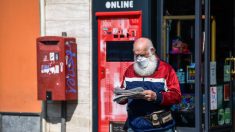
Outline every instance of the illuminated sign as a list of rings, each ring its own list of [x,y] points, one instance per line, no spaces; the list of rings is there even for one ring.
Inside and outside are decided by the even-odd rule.
[[[121,8],[133,8],[133,1],[108,1],[105,3],[105,7],[108,9],[109,9],[112,8],[110,9]]]

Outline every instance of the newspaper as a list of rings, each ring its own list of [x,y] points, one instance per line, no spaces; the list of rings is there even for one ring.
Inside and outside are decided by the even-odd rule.
[[[118,103],[122,101],[122,100],[131,99],[143,99],[145,95],[143,92],[145,90],[141,87],[137,87],[129,90],[127,90],[120,88],[114,88],[114,92],[115,96],[113,99],[113,101],[117,102]]]

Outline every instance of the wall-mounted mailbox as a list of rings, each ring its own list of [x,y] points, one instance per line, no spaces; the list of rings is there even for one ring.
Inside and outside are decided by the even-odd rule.
[[[74,38],[69,37],[47,36],[43,36],[45,37],[41,37],[37,38],[37,79],[38,95],[38,99],[41,100],[53,100],[57,101],[70,100],[77,100],[78,91],[77,84],[77,50],[76,39]]]

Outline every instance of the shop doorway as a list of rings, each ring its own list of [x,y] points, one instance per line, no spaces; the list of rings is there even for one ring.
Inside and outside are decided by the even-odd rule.
[[[172,110],[174,111],[175,115],[177,130],[182,131],[231,131],[235,129],[233,127],[234,121],[233,117],[234,113],[233,105],[234,107],[234,93],[235,65],[235,61],[234,26],[233,0],[222,1],[210,0],[197,1],[193,0],[183,0],[179,1],[163,0],[163,13],[161,29],[162,40],[161,51],[161,58],[170,63],[174,68],[177,73],[179,81],[181,85],[182,97],[182,102],[178,105],[173,106]]]

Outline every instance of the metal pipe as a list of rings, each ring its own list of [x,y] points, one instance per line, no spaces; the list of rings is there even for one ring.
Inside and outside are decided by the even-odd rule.
[[[164,29],[163,20],[163,7],[164,3],[163,5],[163,0],[157,0],[157,36],[156,34],[157,38],[157,53],[161,59],[162,57],[163,59],[163,55],[164,55],[162,51],[162,45],[166,44],[165,43],[163,38],[165,34],[163,34],[164,30],[163,27]]]
[[[164,16],[163,18],[167,20],[191,20],[195,19],[195,15],[179,15],[177,16]],[[205,19],[205,15],[201,15],[201,18],[204,19]],[[213,18],[212,16],[211,18]]]
[[[0,132],[2,132],[2,114],[0,112]]]
[[[164,16],[164,19],[168,19],[167,20],[169,19],[172,20],[190,20],[195,19],[195,15],[182,15],[178,16]]]
[[[40,36],[45,36],[45,0],[40,0]],[[45,101],[42,101],[42,113],[40,118],[41,121],[40,126],[41,124],[40,128],[42,132],[46,132],[47,130],[47,126],[46,128],[47,124],[47,101],[43,102]]]
[[[45,36],[45,0],[40,0],[40,34],[41,36]]]
[[[165,60],[166,60],[166,45],[167,41],[166,43],[167,39],[167,32],[166,34],[167,27],[167,23],[165,19],[164,18],[163,24],[163,28],[164,28],[162,32],[163,34],[163,44],[161,48],[162,49],[161,54],[162,52],[162,59]]]
[[[210,36],[212,36],[211,41],[211,61],[216,61],[216,23],[215,19],[212,19],[212,30],[211,28],[212,32],[211,30],[212,35]]]
[[[180,37],[181,35],[181,21],[179,19],[177,22],[177,36]]]
[[[169,20],[167,19],[174,20],[191,20],[195,19],[195,15],[180,15],[176,16],[164,16],[164,19],[166,19]],[[204,19],[205,19],[205,15],[201,15],[201,18]]]
[[[168,21],[166,28],[166,46],[163,47],[165,47],[165,51],[164,49],[166,57],[165,60],[167,62],[169,62],[169,51],[170,39],[170,35],[171,25],[171,21]]]
[[[61,104],[61,132],[66,132],[66,121],[67,109],[67,105],[66,101],[62,101]],[[67,32],[62,32],[62,36],[65,37],[67,37]]]
[[[47,99],[46,101],[42,101],[42,108],[43,106],[42,117],[43,117],[42,120],[42,124],[41,128],[42,132],[46,132],[47,130],[47,119],[48,121],[47,108],[48,107],[47,104],[48,106]]]
[[[210,131],[210,99],[210,67],[210,30],[211,32],[210,27],[211,26],[210,23],[211,22],[210,15],[210,0],[205,0],[205,41],[204,45],[205,49],[204,58],[204,79],[205,87],[204,85],[205,93],[205,131],[208,132]]]
[[[67,106],[66,101],[62,101],[61,104],[61,132],[66,132],[66,117],[67,113],[66,115],[67,111]]]
[[[202,33],[201,18],[202,20],[201,13],[202,5],[201,0],[195,0],[195,66],[196,64],[195,69],[196,74],[195,77],[195,131],[198,132],[202,132],[202,96],[201,79],[201,50],[202,48],[201,43],[202,37]]]

